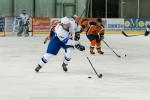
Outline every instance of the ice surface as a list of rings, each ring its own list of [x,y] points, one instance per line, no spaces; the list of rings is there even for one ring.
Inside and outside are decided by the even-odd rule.
[[[36,36],[27,38],[23,37],[20,38],[16,37],[0,37],[0,100],[150,100],[150,37],[146,37],[142,36],[137,37],[127,38],[122,35],[106,35],[105,40],[119,55],[123,56],[127,53],[127,57],[117,58],[110,49],[103,44],[102,49],[105,53],[104,55],[90,55],[88,51],[89,45],[88,41],[83,34],[81,38],[81,43],[85,45],[87,49],[85,53],[75,50],[71,61],[68,67],[69,72],[65,73],[61,67],[65,51],[61,50],[58,55],[50,59],[48,63],[39,73],[35,73],[34,69],[42,56],[45,53],[47,45],[43,45],[43,40],[46,36]],[[86,58],[87,55],[92,62],[98,73],[103,73],[103,79],[98,79],[94,73],[89,63]],[[91,79],[87,78],[91,75]]]

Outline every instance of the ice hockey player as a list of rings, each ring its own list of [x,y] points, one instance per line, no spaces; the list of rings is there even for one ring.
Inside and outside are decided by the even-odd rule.
[[[76,41],[78,41],[80,38],[80,33],[82,32],[82,28],[79,23],[78,25],[79,22],[79,20],[80,18],[76,15],[74,15],[70,18],[69,19],[70,24],[69,31],[71,34],[75,34],[74,39]],[[52,25],[52,26],[49,36],[45,38],[44,43],[45,45],[49,39],[50,40],[51,40],[51,36],[52,38],[55,33],[54,31],[55,27],[59,24],[59,21],[55,21]]]
[[[95,54],[94,49],[96,45],[96,47],[97,53],[101,54],[105,54],[104,53],[101,49],[101,40],[105,39],[104,38],[104,26],[102,24],[102,19],[98,18],[99,19],[94,20],[96,19],[87,19],[83,20],[82,25],[83,30],[85,27],[86,29],[86,35],[90,42],[90,54]]]
[[[23,31],[24,33],[24,34],[26,37],[29,36],[29,16],[30,15],[26,14],[26,10],[22,10],[22,13],[20,14],[18,18],[19,20],[19,30],[17,34],[17,36],[22,36]]]
[[[146,31],[144,35],[147,36],[150,34],[150,24],[147,24],[146,27]]]
[[[41,59],[39,63],[35,69],[36,72],[40,72],[38,71],[48,62],[49,58],[50,58],[54,55],[58,55],[57,54],[62,47],[65,51],[65,53],[64,60],[62,66],[63,70],[66,72],[68,71],[67,66],[70,60],[71,60],[71,56],[75,48],[76,48],[81,51],[84,51],[85,49],[85,47],[78,42],[73,40],[72,38],[72,34],[69,32],[69,28],[71,27],[70,23],[71,25],[69,18],[65,17],[61,19],[61,23],[56,26],[54,32],[55,33],[51,39],[48,46],[47,51]]]

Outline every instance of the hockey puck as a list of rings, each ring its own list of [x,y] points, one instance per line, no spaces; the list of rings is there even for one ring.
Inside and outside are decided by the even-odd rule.
[[[88,79],[89,77],[89,79],[93,77],[89,76]]]
[[[100,73],[99,78],[102,78],[104,76],[101,74]]]
[[[125,58],[127,56],[125,53]]]

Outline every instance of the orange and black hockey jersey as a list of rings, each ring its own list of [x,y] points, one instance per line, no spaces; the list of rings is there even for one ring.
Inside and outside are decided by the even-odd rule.
[[[94,35],[99,34],[104,34],[104,26],[102,25],[100,26],[96,25],[96,19],[92,18],[94,19],[85,19],[82,21],[82,25],[81,25],[84,30],[85,32],[86,30],[86,34],[89,35],[94,34],[92,35],[96,34]]]

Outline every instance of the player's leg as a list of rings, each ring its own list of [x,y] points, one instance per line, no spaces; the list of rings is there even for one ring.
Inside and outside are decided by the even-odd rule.
[[[63,49],[65,49],[65,53],[66,52],[62,66],[64,71],[67,72],[68,68],[67,70],[67,66],[69,62],[71,59],[72,53],[73,55],[74,48],[78,49],[80,51],[84,51],[85,49],[85,47],[78,42],[71,39],[70,39],[67,41],[68,42],[63,45],[62,46]]]
[[[87,37],[90,42],[90,54],[95,54],[94,50],[96,43],[96,41],[94,35],[87,35]]]
[[[29,35],[29,26],[28,25],[24,25],[24,34],[27,38]]]
[[[61,44],[59,39],[57,38],[53,38],[55,39],[52,39],[49,43],[47,50],[47,53],[45,54],[44,55],[41,59],[39,63],[35,69],[36,72],[40,72],[38,71],[48,62],[49,58],[53,55],[57,55],[57,54],[59,51],[61,47]]]
[[[101,49],[101,41],[98,35],[95,36],[96,42],[96,47],[97,53],[101,54],[105,54],[104,53]]]
[[[96,47],[97,53],[101,54],[105,54],[104,53],[101,49],[101,41],[96,43]]]
[[[74,49],[73,45],[72,47],[71,45],[69,48],[68,46],[65,50],[65,54],[64,59],[62,66],[64,71],[67,72],[68,71],[67,66],[69,62],[71,59]]]
[[[39,63],[35,69],[36,72],[40,72],[39,71],[48,61],[51,56],[54,56],[52,54],[46,53],[45,53],[41,59]]]
[[[95,40],[91,40],[90,43],[90,54],[95,54],[94,49],[96,44],[96,40],[94,39]]]
[[[18,36],[22,36],[23,30],[23,22],[21,21],[19,21],[19,29],[17,35]]]

